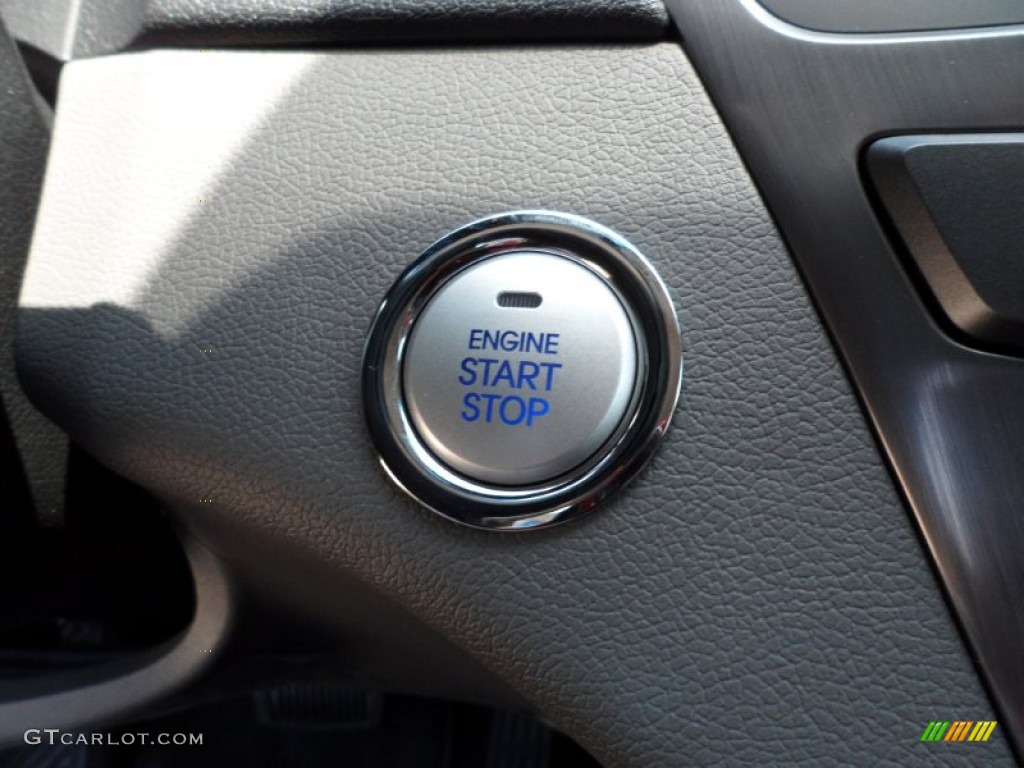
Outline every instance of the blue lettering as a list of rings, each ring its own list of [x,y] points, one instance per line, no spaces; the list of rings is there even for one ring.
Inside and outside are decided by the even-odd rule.
[[[510,387],[515,388],[516,384],[512,374],[512,367],[510,361],[504,359],[500,365],[497,372],[494,377],[490,382],[490,386],[498,386],[502,383],[506,383]]]
[[[502,422],[509,426],[516,426],[520,424],[526,416],[526,405],[522,398],[515,396],[509,396],[504,398],[499,409],[499,414]],[[511,417],[508,412],[508,407],[510,403],[516,403],[518,410],[515,418]]]
[[[524,333],[523,336],[523,343],[520,351],[527,353],[533,352],[542,353],[542,351],[544,334]]]
[[[550,409],[550,404],[545,398],[534,397],[529,398],[526,422],[526,427],[532,427],[535,419],[543,416],[549,413]]]
[[[460,361],[460,373],[456,380],[464,386],[472,386],[478,383],[485,387],[497,387],[503,385],[513,389],[525,389],[538,390],[538,380],[543,370],[543,386],[546,391],[552,391],[555,371],[563,367],[560,363],[543,362],[539,363],[526,360],[515,362],[493,358],[484,358],[466,357]]]
[[[474,384],[477,378],[475,368],[476,358],[468,357],[462,360],[461,364],[461,368],[464,373],[458,377],[459,383],[465,386],[470,386]]]
[[[554,355],[558,354],[558,349],[560,342],[560,333],[524,332],[512,330],[490,330],[475,328],[470,330],[467,347],[471,350],[487,350]]]
[[[507,426],[515,426],[524,425],[528,428],[532,427],[536,421],[550,413],[550,402],[544,398],[531,397],[527,400],[514,395],[504,396],[497,394],[483,394],[472,392],[465,394],[463,398],[464,408],[459,415],[466,422],[473,423],[481,420],[485,423],[492,423],[497,419]]]
[[[539,365],[545,369],[547,373],[545,388],[546,391],[551,391],[553,384],[554,371],[561,368],[563,364],[553,363],[540,363]]]
[[[462,399],[466,409],[461,412],[461,416],[463,420],[471,423],[478,420],[480,416],[480,411],[477,405],[480,395],[473,393],[467,393]]]
[[[480,396],[487,402],[487,407],[485,417],[485,422],[490,424],[493,420],[494,410],[494,402],[501,399],[501,395],[495,394],[485,394]]]
[[[499,348],[499,344],[501,332],[499,331],[490,331],[484,330],[483,332],[482,349],[493,349],[497,351]]]
[[[464,357],[460,362],[460,372],[456,379],[461,386],[551,392],[554,387],[556,371],[563,367],[562,363],[479,357]],[[551,404],[547,398],[534,396],[527,398],[515,395],[496,393],[482,393],[477,391],[464,393],[460,418],[466,422],[501,423],[508,426],[532,427],[551,412]],[[547,355],[557,355],[560,343],[560,333],[521,332],[512,330],[490,330],[474,328],[469,331],[468,349]]]
[[[513,352],[519,350],[520,338],[518,333],[514,331],[504,331],[501,335],[501,350],[508,352]]]
[[[529,361],[520,361],[518,373],[518,378],[514,388],[523,389],[525,384],[532,390],[537,390],[534,381],[540,372],[540,366],[536,363]]]
[[[476,362],[482,363],[484,367],[483,371],[482,382],[481,382],[483,386],[491,386],[491,374],[492,366],[497,365],[500,361],[498,359],[490,358],[478,358]]]

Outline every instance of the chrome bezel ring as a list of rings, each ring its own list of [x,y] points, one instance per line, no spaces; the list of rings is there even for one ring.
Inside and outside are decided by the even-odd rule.
[[[397,486],[423,506],[452,521],[477,528],[508,531],[532,529],[568,521],[589,511],[632,479],[649,460],[666,433],[679,396],[682,374],[682,347],[676,315],[665,286],[645,258],[629,242],[611,230],[579,216],[551,211],[518,211],[489,217],[467,224],[433,244],[405,270],[387,294],[376,315],[363,353],[362,390],[367,423],[382,466]],[[483,483],[455,472],[430,452],[413,425],[401,390],[405,346],[419,315],[442,285],[468,266],[509,251],[547,252],[573,259],[602,279],[621,301],[633,323],[637,346],[637,381],[629,407],[614,433],[590,459],[559,477],[529,486],[503,486]]]

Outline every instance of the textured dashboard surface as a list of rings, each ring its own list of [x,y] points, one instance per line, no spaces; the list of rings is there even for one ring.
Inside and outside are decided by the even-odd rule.
[[[246,558],[248,537],[279,542],[379,591],[477,658],[607,765],[927,765],[1011,761],[998,729],[991,743],[941,751],[918,741],[928,720],[993,717],[910,524],[803,287],[700,83],[676,45],[638,47],[398,53],[149,53],[72,63],[62,81],[53,154],[20,310],[19,360],[36,401],[102,460],[160,495],[193,530],[228,559]],[[376,306],[399,271],[434,238],[478,216],[521,207],[567,209],[620,230],[656,265],[680,308],[686,368],[682,401],[666,444],[645,473],[616,501],[577,524],[527,535],[495,535],[456,528],[409,504],[378,469],[363,425],[358,374],[361,346]],[[294,577],[271,545],[259,548],[260,566],[284,583]],[[332,590],[321,583],[305,593],[329,606]]]

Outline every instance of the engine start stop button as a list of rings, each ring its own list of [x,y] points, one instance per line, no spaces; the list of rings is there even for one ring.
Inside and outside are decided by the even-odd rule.
[[[492,216],[457,229],[431,246],[404,271],[384,298],[372,325],[363,356],[362,389],[368,427],[384,471],[402,490],[426,507],[453,521],[485,529],[524,530],[561,523],[593,509],[636,475],[665,436],[678,397],[682,370],[680,337],[672,302],[653,268],[633,246],[615,232],[581,217],[550,211],[521,211]]]
[[[591,268],[571,258],[546,253],[513,251],[478,262],[456,274],[437,292],[415,322],[404,356],[403,393],[415,428],[431,451],[452,469],[476,480],[503,485],[530,485],[563,475],[592,457],[614,433],[628,411],[636,386],[637,350],[632,321],[620,299]]]

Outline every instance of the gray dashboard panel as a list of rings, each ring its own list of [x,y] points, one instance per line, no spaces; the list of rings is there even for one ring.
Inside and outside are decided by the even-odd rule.
[[[267,576],[331,610],[330,582],[303,582],[284,553],[298,551],[398,604],[469,653],[608,766],[826,764],[933,765],[937,752],[918,741],[928,720],[992,715],[912,528],[803,286],[699,80],[676,45],[643,47],[344,53],[144,53],[71,63],[62,80],[53,152],[20,311],[19,363],[36,402],[104,462],[155,492],[193,533],[230,561],[257,556]],[[359,401],[359,355],[377,303],[404,266],[441,234],[482,215],[517,208],[562,209],[592,218],[625,234],[654,263],[677,302],[689,362],[681,405],[662,452],[622,496],[580,523],[527,535],[498,535],[458,528],[415,507],[394,490],[375,462]],[[999,728],[983,754],[989,762],[1012,760]],[[978,751],[944,750],[949,765],[974,764]]]

